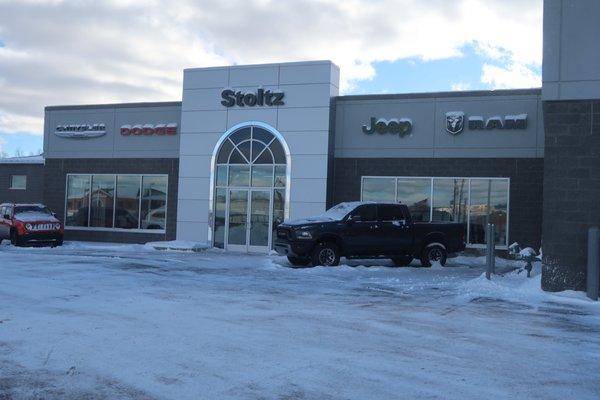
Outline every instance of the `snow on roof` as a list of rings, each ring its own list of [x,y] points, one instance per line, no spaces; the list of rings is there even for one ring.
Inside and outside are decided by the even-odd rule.
[[[10,157],[6,158],[0,158],[0,164],[44,164],[45,160],[43,155],[37,155],[33,156]]]

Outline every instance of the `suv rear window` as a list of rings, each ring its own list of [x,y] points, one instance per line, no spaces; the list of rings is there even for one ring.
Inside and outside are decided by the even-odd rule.
[[[406,218],[403,213],[403,210],[401,206],[390,204],[383,204],[378,206],[378,221],[396,221],[405,220]]]

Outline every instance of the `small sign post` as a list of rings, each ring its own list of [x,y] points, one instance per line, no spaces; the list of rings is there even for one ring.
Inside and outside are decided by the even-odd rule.
[[[494,224],[488,223],[486,229],[487,258],[486,261],[486,278],[490,281],[492,273],[495,273],[495,242],[494,238],[495,226]]]

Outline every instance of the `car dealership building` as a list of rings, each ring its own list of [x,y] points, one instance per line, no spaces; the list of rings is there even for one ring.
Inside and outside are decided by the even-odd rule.
[[[339,67],[327,61],[185,69],[182,102],[62,106],[46,106],[44,130],[44,163],[30,169],[32,175],[44,174],[38,196],[29,201],[42,201],[64,219],[66,239],[136,242],[177,239],[208,242],[215,246],[236,251],[267,252],[272,244],[274,227],[285,219],[311,216],[339,202],[354,200],[399,201],[408,205],[416,221],[464,221],[468,247],[483,248],[486,243],[484,228],[489,221],[497,226],[493,240],[499,249],[505,249],[513,242],[544,249],[544,289],[583,289],[585,282],[585,246],[587,227],[600,222],[596,205],[600,187],[600,58],[595,39],[600,37],[600,3],[592,1],[547,0],[544,5],[544,50],[542,89],[339,96]],[[2,180],[36,182],[24,165],[0,163]],[[20,189],[1,188],[2,201],[11,201]]]

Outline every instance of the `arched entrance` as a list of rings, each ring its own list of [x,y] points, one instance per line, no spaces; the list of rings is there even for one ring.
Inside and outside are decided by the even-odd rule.
[[[271,249],[274,230],[278,224],[288,217],[290,160],[289,151],[281,135],[273,128],[261,122],[249,122],[235,126],[225,133],[215,148],[213,155],[211,186],[212,240],[213,246],[236,251],[267,252]]]

